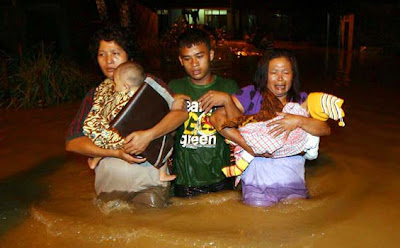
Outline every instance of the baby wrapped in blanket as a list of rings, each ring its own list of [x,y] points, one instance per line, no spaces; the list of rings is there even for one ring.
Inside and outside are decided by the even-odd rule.
[[[224,128],[231,127],[237,127],[246,142],[256,155],[270,154],[272,158],[277,158],[290,156],[305,152],[304,157],[309,160],[316,159],[318,155],[319,137],[311,135],[300,128],[297,128],[291,132],[286,139],[284,132],[276,137],[269,133],[275,126],[268,126],[269,123],[284,118],[281,116],[277,116],[275,112],[280,112],[308,117],[310,114],[313,118],[325,121],[329,118],[339,121],[339,126],[344,126],[343,118],[345,113],[342,108],[343,100],[332,95],[318,92],[310,93],[305,103],[301,105],[293,102],[289,102],[283,107],[281,102],[268,90],[263,95],[264,100],[261,109],[262,109],[258,114],[249,116],[243,116],[226,121],[222,127]],[[222,169],[223,173],[228,177],[241,175],[253,159],[253,155],[246,151],[241,147],[236,145],[234,149],[234,153],[236,164]]]

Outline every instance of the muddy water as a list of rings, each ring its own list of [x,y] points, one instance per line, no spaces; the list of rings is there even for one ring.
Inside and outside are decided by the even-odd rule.
[[[321,140],[320,158],[306,164],[306,178],[311,198],[306,200],[291,200],[269,208],[254,208],[240,203],[240,190],[206,195],[194,199],[171,199],[171,204],[166,209],[136,209],[123,202],[96,202],[93,188],[94,173],[88,169],[83,158],[66,155],[62,151],[61,135],[49,130],[65,128],[63,123],[69,121],[74,112],[71,106],[31,112],[22,118],[41,117],[35,124],[34,133],[24,127],[18,137],[24,137],[25,144],[19,147],[13,139],[5,138],[11,148],[1,160],[2,164],[13,164],[13,167],[22,167],[27,170],[9,177],[3,177],[0,187],[2,202],[0,247],[398,247],[400,241],[400,116],[395,97],[399,92],[397,85],[399,77],[395,74],[398,69],[398,58],[356,54],[351,58],[350,70],[340,64],[348,61],[332,50],[328,55],[323,50],[298,50],[305,89],[329,91],[345,98],[346,128],[340,128],[332,122],[332,135]],[[8,122],[13,124],[11,129],[17,131],[26,125],[15,121],[19,113],[4,112]],[[232,74],[238,73],[237,65],[248,64],[247,58],[239,58],[232,62],[234,68],[227,71]],[[21,149],[25,158],[13,163]],[[38,139],[47,133],[54,133],[54,137]],[[221,68],[233,68],[221,62]],[[243,79],[250,74],[242,73]]]

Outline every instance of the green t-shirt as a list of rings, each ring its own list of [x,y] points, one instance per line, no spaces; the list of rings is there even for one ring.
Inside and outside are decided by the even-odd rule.
[[[205,186],[220,182],[226,178],[220,169],[225,166],[229,165],[230,157],[230,153],[229,148],[224,139],[209,122],[209,117],[212,111],[205,113],[201,110],[197,100],[208,91],[212,90],[224,92],[232,94],[238,90],[238,86],[235,81],[221,77],[216,76],[212,83],[202,86],[192,84],[188,76],[183,78],[170,81],[169,86],[172,92],[188,95],[192,98],[192,102],[188,104],[189,118],[178,128],[174,148],[173,173],[177,175],[176,184],[190,187],[197,186]]]

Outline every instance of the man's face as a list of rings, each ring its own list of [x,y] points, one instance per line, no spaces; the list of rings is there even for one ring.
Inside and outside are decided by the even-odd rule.
[[[192,82],[192,83],[200,85],[204,85],[211,82],[212,80],[210,65],[214,57],[214,51],[208,49],[205,43],[193,44],[190,48],[186,47],[179,48],[179,60],[182,66],[184,67]]]

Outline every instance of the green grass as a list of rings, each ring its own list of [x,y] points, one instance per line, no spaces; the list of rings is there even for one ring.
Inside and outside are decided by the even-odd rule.
[[[4,89],[0,90],[1,107],[12,108],[28,108],[43,107],[72,101],[83,97],[96,80],[95,76],[91,74],[83,72],[76,63],[60,56],[50,49],[44,47],[43,42],[38,48],[33,48],[22,58],[14,66],[14,72],[11,72],[9,78],[9,87],[6,92]]]

